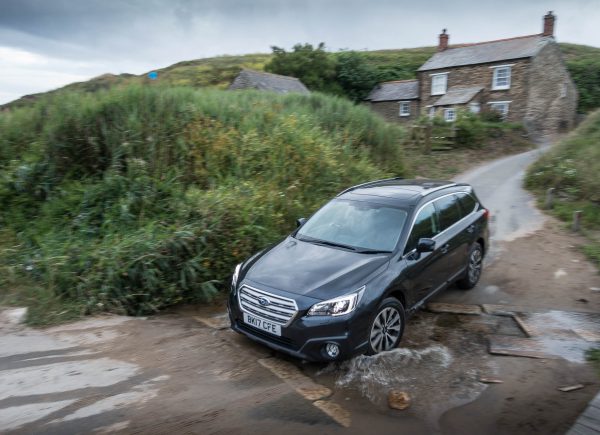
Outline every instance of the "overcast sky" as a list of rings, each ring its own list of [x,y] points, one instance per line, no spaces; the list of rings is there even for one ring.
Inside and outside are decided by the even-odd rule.
[[[298,42],[325,43],[330,50],[402,48],[435,45],[441,28],[448,28],[450,43],[473,42],[542,32],[542,15],[552,9],[557,15],[556,36],[559,41],[600,46],[600,0],[295,0],[0,0],[0,105],[26,94],[53,89],[75,81],[82,81],[104,73],[142,73],[180,61],[225,54],[269,52],[271,44],[288,48]]]

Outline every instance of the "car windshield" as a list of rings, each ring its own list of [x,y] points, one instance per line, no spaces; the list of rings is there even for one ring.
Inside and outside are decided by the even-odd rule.
[[[296,232],[296,237],[302,240],[344,247],[355,250],[392,252],[395,248],[406,220],[407,211],[387,205],[361,201],[341,200],[333,200],[318,211]]]

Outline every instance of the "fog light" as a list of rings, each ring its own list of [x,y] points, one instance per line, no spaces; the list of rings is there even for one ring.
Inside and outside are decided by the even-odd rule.
[[[339,347],[337,344],[333,343],[327,343],[325,349],[325,350],[327,354],[330,358],[336,358],[339,354]]]

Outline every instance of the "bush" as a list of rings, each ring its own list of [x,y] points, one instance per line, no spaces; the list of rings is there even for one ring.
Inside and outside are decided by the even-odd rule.
[[[181,301],[204,301],[225,286],[235,264],[292,230],[296,217],[310,215],[321,203],[346,186],[380,177],[403,174],[404,169],[398,145],[403,131],[385,123],[368,110],[341,99],[317,94],[280,96],[261,93],[150,87],[129,87],[93,95],[68,94],[40,101],[35,106],[0,115],[0,200],[4,206],[0,212],[0,228],[12,242],[0,243],[0,274],[7,288],[27,281],[40,289],[39,302],[60,299],[84,312],[106,310],[136,314],[148,313]]]
[[[469,112],[464,112],[460,111],[455,124],[456,132],[456,136],[455,141],[456,145],[463,147],[481,147],[484,141],[487,137],[487,131],[485,123],[482,121],[481,117]]]

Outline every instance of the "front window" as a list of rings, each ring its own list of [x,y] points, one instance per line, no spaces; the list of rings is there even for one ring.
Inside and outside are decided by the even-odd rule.
[[[419,239],[424,238],[432,238],[440,232],[436,211],[432,203],[430,203],[421,209],[416,217],[404,252],[405,254],[415,249],[416,249]]]
[[[469,104],[469,111],[476,114],[480,112],[480,104],[476,102],[473,102]]]
[[[410,102],[408,101],[402,101],[398,104],[400,104],[399,109],[399,116],[410,116]]]
[[[496,111],[501,114],[503,118],[506,118],[508,114],[509,110],[509,102],[494,102],[490,103],[490,109]]]
[[[435,113],[436,113],[435,107],[430,107],[429,110],[428,115],[430,119],[433,119],[435,117]]]
[[[300,229],[294,236],[300,240],[327,245],[338,245],[352,250],[363,251],[377,251],[392,252],[395,248],[403,229],[407,215],[406,211],[392,206],[362,201],[355,201],[338,199],[330,202],[314,214]]]
[[[442,73],[438,74],[431,75],[431,95],[442,95],[446,93],[447,85],[447,79],[448,73]]]
[[[453,108],[448,108],[444,109],[444,117],[445,121],[450,122],[451,122],[455,121],[456,117],[456,110]]]
[[[492,90],[505,90],[510,88],[511,80],[511,66],[503,66],[501,67],[495,67],[493,71],[493,79]]]

